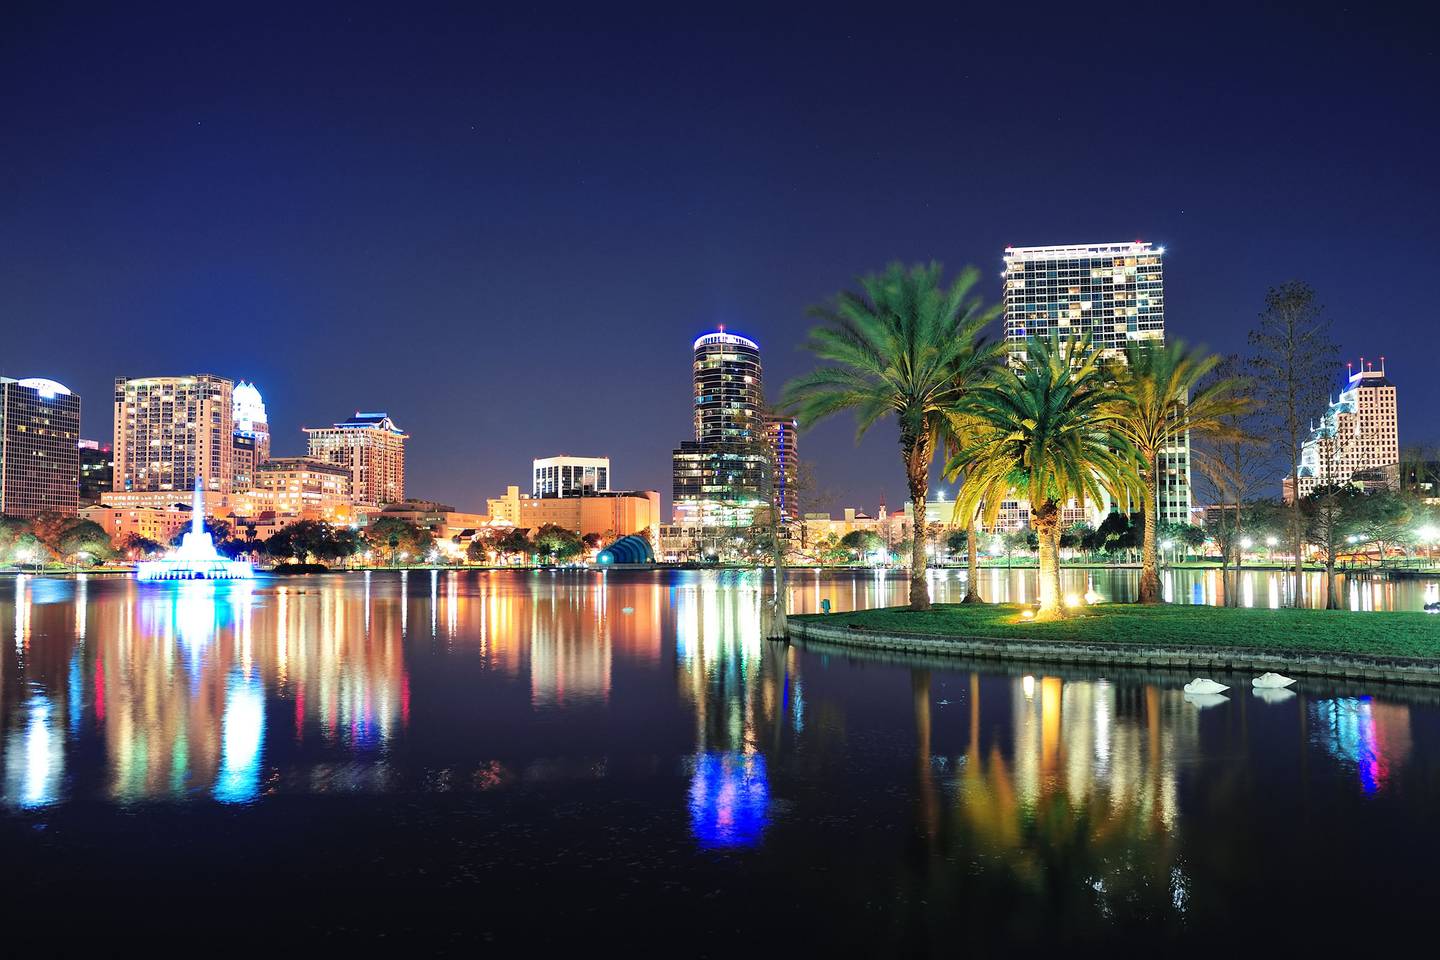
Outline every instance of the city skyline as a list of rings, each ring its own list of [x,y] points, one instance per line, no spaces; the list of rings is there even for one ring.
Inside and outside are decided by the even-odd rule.
[[[1167,324],[1171,334],[1221,352],[1243,352],[1267,287],[1296,277],[1314,283],[1345,355],[1389,356],[1390,377],[1407,386],[1400,437],[1432,442],[1426,414],[1440,399],[1414,344],[1433,321],[1426,285],[1436,201],[1427,167],[1437,133],[1420,124],[1434,61],[1372,11],[1307,18],[1247,9],[1247,32],[1157,9],[1141,24],[1116,23],[1103,42],[1128,53],[1113,60],[1069,47],[1072,25],[1062,15],[1034,35],[1024,70],[997,49],[1012,27],[1000,10],[937,19],[932,38],[869,21],[772,18],[757,32],[701,17],[620,29],[580,17],[552,36],[544,64],[526,55],[528,32],[500,17],[427,15],[400,21],[357,7],[338,25],[317,18],[225,20],[198,10],[160,30],[159,13],[32,13],[22,42],[2,38],[5,87],[34,93],[13,103],[7,167],[21,189],[0,224],[10,257],[0,268],[9,322],[0,376],[55,378],[86,398],[81,435],[106,440],[105,395],[114,376],[211,371],[257,383],[268,401],[275,455],[302,454],[299,428],[345,411],[386,409],[416,437],[407,466],[414,495],[476,508],[487,494],[524,479],[534,455],[599,446],[625,467],[624,486],[669,490],[669,443],[687,433],[685,345],[721,324],[760,343],[773,389],[804,370],[805,309],[893,259],[979,265],[987,301],[1000,302],[1004,246],[1137,237],[1167,247]],[[856,450],[849,425],[836,420],[801,438],[832,507],[900,502],[905,488],[879,432]],[[897,63],[884,77],[849,78],[840,66],[861,52]],[[1039,121],[1046,139],[1070,144],[1063,165],[1045,151],[1018,150]],[[882,148],[849,134],[882,119],[897,138]],[[1133,80],[1205,76],[1202,87]],[[1089,96],[1055,96],[1060,78]],[[331,99],[330,83],[366,95]],[[1283,50],[1261,41],[1284,30]],[[1103,89],[1126,91],[1107,107]]]

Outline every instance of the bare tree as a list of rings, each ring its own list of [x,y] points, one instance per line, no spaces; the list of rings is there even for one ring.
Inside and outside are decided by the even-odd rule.
[[[1206,525],[1221,550],[1221,580],[1225,606],[1238,606],[1238,588],[1243,552],[1240,548],[1242,538],[1244,505],[1274,479],[1274,466],[1261,436],[1264,415],[1253,406],[1246,411],[1228,414],[1220,418],[1222,430],[1196,435],[1192,449],[1193,461],[1202,478],[1201,491],[1206,501],[1221,508],[1213,519],[1207,515]],[[1243,376],[1244,362],[1237,354],[1223,357],[1209,376],[1221,381]],[[1254,395],[1255,385],[1253,378],[1246,378],[1240,389],[1244,395]],[[1229,564],[1234,559],[1236,589],[1230,589]]]
[[[1286,444],[1292,485],[1290,529],[1295,565],[1295,605],[1302,606],[1304,524],[1298,495],[1300,454],[1310,415],[1326,406],[1333,372],[1338,361],[1338,348],[1331,338],[1330,323],[1309,284],[1291,280],[1268,291],[1257,324],[1248,337],[1255,352],[1251,359],[1259,398],[1270,413],[1280,440]]]

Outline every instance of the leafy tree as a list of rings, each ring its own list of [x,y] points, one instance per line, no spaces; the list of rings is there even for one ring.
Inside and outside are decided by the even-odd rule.
[[[34,532],[31,522],[21,518],[5,516],[0,516],[0,560],[12,564],[42,564],[51,557],[50,549]]]
[[[999,371],[990,382],[961,399],[959,412],[975,423],[972,443],[952,456],[946,472],[965,472],[966,482],[959,495],[961,513],[985,506],[987,524],[994,524],[1002,501],[1017,492],[1029,500],[1032,526],[1038,538],[1040,620],[1064,617],[1059,571],[1059,534],[1062,507],[1068,500],[1101,501],[1106,494],[1118,501],[1139,485],[1132,450],[1117,422],[1116,409],[1120,396],[1113,387],[1098,352],[1087,338],[1072,338],[1063,344],[1053,337],[1027,340],[1027,363]]]
[[[1208,512],[1204,529],[1221,552],[1221,582],[1226,606],[1238,606],[1238,589],[1230,589],[1228,567],[1233,561],[1236,571],[1236,587],[1243,558],[1240,547],[1247,512],[1244,505],[1272,480],[1274,471],[1263,436],[1265,415],[1257,405],[1245,411],[1234,411],[1219,418],[1223,430],[1197,434],[1192,445],[1192,462],[1199,472],[1197,489],[1208,495],[1203,502],[1223,507],[1212,518]],[[1254,377],[1242,376],[1245,367],[1238,355],[1231,354],[1223,358],[1206,378],[1207,383],[1243,377],[1242,389],[1254,392]],[[1227,522],[1234,529],[1220,529]]]
[[[382,516],[371,524],[365,535],[365,540],[374,551],[389,552],[392,564],[401,552],[413,557],[422,557],[434,547],[434,539],[430,531],[397,517]]]
[[[1219,434],[1226,429],[1222,418],[1243,414],[1251,403],[1237,394],[1242,382],[1237,377],[1226,380],[1205,379],[1222,358],[1189,348],[1179,340],[1164,344],[1153,342],[1133,342],[1125,349],[1125,362],[1115,370],[1120,395],[1115,404],[1116,429],[1138,456],[1144,495],[1143,504],[1142,568],[1137,601],[1143,604],[1162,603],[1157,557],[1157,532],[1159,516],[1159,479],[1164,469],[1161,459],[1167,450],[1188,433]]]
[[[1308,435],[1308,419],[1329,401],[1329,390],[1339,351],[1330,334],[1330,322],[1310,285],[1292,280],[1267,291],[1264,308],[1248,338],[1256,351],[1252,358],[1257,397],[1264,409],[1268,411],[1286,451],[1291,480],[1298,485],[1301,445]],[[1290,529],[1294,554],[1295,604],[1300,607],[1304,573],[1302,543],[1305,525],[1298,497],[1292,497]]]
[[[555,562],[562,562],[579,555],[583,551],[584,547],[581,537],[569,529],[553,524],[546,524],[539,527],[534,536],[534,544],[538,551]]]
[[[967,551],[971,541],[970,532],[966,529],[957,529],[950,532],[946,538],[946,549],[951,556]]]
[[[166,546],[158,541],[133,533],[128,533],[119,543],[118,548],[123,555],[133,560],[143,559],[158,556],[165,552]]]
[[[99,524],[89,520],[74,518],[76,522],[67,525],[59,538],[57,553],[63,557],[78,557],[83,554],[91,558],[95,562],[111,559],[116,555],[108,533]]]
[[[883,538],[873,531],[867,530],[854,530],[844,535],[840,540],[840,546],[851,552],[852,556],[862,560],[871,553],[884,547]]]
[[[981,272],[967,267],[948,289],[942,284],[942,268],[934,263],[909,268],[893,263],[884,273],[860,278],[860,292],[841,292],[831,303],[811,310],[823,323],[811,331],[807,347],[828,364],[786,385],[783,403],[805,427],[843,410],[855,410],[858,440],[875,423],[893,414],[898,422],[900,450],[915,518],[923,522],[931,468],[938,444],[943,441],[948,416],[975,378],[969,375],[990,367],[996,348],[981,345],[980,332],[998,313],[998,308],[984,308],[976,291]],[[909,607],[917,611],[929,608],[924,541],[919,534],[911,539]]]
[[[493,544],[489,539],[482,536],[478,536],[466,546],[466,558],[469,563],[484,563],[488,561],[493,549]]]
[[[1365,495],[1353,486],[1321,486],[1300,501],[1304,522],[1304,540],[1321,551],[1324,563],[1325,609],[1337,609],[1341,607],[1336,589],[1335,570],[1337,556],[1348,544],[1348,539],[1361,527],[1367,507]]]
[[[287,525],[278,530],[263,543],[264,552],[278,559],[302,562],[316,561],[326,563],[344,560],[360,550],[361,541],[357,533],[348,527],[335,527],[317,520],[303,519]]]
[[[510,528],[495,541],[495,546],[498,552],[507,557],[518,555],[528,558],[534,548],[526,530],[522,528]]]
[[[591,532],[584,534],[581,538],[582,544],[586,550],[597,550],[606,542],[600,533]]]
[[[1379,550],[1380,564],[1384,564],[1389,553],[1408,549],[1415,541],[1418,518],[1423,515],[1420,504],[1415,500],[1402,494],[1390,491],[1377,491],[1365,496],[1359,513],[1356,534],[1368,543],[1374,543]]]

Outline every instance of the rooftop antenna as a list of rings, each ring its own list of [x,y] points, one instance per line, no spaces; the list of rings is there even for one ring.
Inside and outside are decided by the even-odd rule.
[[[1385,357],[1383,355],[1380,357],[1382,377],[1385,373]]]

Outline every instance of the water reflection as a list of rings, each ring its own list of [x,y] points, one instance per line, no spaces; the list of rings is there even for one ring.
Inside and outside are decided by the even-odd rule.
[[[811,813],[874,791],[876,807],[900,801],[930,856],[983,873],[990,882],[1076,923],[1128,910],[1169,924],[1184,915],[1196,882],[1180,850],[1216,791],[1289,769],[1273,802],[1298,803],[1317,784],[1366,801],[1393,794],[1417,759],[1415,709],[1434,719],[1434,706],[1374,691],[1303,684],[1298,691],[1248,692],[1248,678],[1232,678],[1232,695],[1204,703],[1185,698],[1179,677],[1006,670],[866,662],[764,640],[760,624],[767,579],[757,572],[594,573],[421,572],[224,583],[135,584],[120,580],[17,577],[4,588],[0,634],[14,639],[0,658],[0,765],[4,805],[19,812],[48,809],[67,800],[260,804],[280,794],[545,791],[620,777],[651,784],[696,849],[752,850],[812,829]],[[891,577],[802,572],[792,580],[792,608],[839,608],[895,603],[905,583]],[[1071,571],[1074,591],[1123,596],[1125,585],[1096,571]],[[1029,589],[1020,571],[986,570],[985,590],[1017,597]],[[1219,581],[1203,571],[1170,589],[1209,598]],[[965,585],[957,572],[937,571],[931,588],[957,600]],[[1283,592],[1278,578],[1251,587]]]

